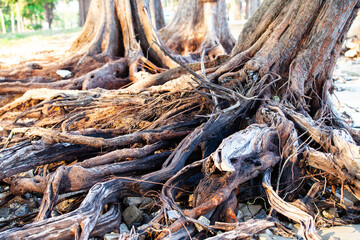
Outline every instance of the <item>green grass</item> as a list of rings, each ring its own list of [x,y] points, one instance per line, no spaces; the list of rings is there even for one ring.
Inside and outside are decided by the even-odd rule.
[[[41,30],[28,32],[20,33],[12,33],[0,34],[0,45],[5,46],[10,46],[15,45],[20,42],[25,41],[40,39],[47,38],[55,38],[59,35],[72,33],[80,31],[83,28],[79,27],[78,28],[59,30]]]

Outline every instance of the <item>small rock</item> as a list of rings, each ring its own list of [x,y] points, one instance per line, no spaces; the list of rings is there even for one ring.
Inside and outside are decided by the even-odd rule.
[[[349,58],[353,58],[357,56],[357,50],[353,49],[349,49],[351,50],[346,51],[344,55],[344,56]]]
[[[1,199],[5,197],[10,193],[6,192],[3,192],[1,193],[0,194],[0,199]]]
[[[131,205],[125,209],[123,213],[123,217],[124,221],[128,227],[134,224],[135,223],[140,222],[142,219],[142,213],[135,205]]]
[[[7,207],[3,207],[5,208],[0,208],[0,218],[3,217],[5,218],[9,216],[10,212],[10,209]]]
[[[34,175],[33,170],[28,170],[30,171],[19,173],[18,175],[25,178],[34,178]]]
[[[29,205],[27,204],[22,205],[20,208],[19,208],[16,210],[14,214],[19,217],[22,216],[27,215],[29,212]]]
[[[270,229],[266,229],[265,232],[268,236],[273,237],[273,234],[271,230]]]
[[[205,226],[209,226],[210,224],[210,220],[203,216],[200,216],[198,219],[199,222]],[[205,230],[202,226],[196,223],[195,222],[195,226],[199,233],[200,232],[202,231]]]
[[[347,191],[346,190],[347,194],[346,195],[344,190],[343,202],[344,200],[344,205],[348,207],[353,207],[354,205],[354,201],[350,200],[349,197],[351,198],[350,194],[352,194]],[[335,196],[338,200],[339,199],[340,202],[341,200],[341,195],[340,193],[336,193]],[[355,199],[352,199],[356,201],[357,203],[356,199],[357,201],[356,197]]]
[[[170,220],[175,220],[179,218],[180,217],[178,213],[179,212],[177,212],[174,210],[170,210],[166,212],[168,213],[167,214]]]
[[[105,234],[104,239],[105,240],[117,240],[119,239],[121,234],[113,233],[109,233],[111,234]]]
[[[125,198],[124,199],[124,204],[128,206],[135,205],[137,207],[142,203],[143,199],[140,197],[127,197]]]
[[[71,199],[67,199],[63,201],[61,201],[58,205],[57,203],[57,207],[60,211],[64,212],[68,211],[71,207],[73,202],[75,202],[76,199],[74,198],[69,198]]]
[[[70,71],[66,70],[57,70],[56,73],[57,74],[63,78],[70,77],[72,73]]]
[[[239,209],[236,217],[239,222],[241,222],[244,217],[244,215],[242,211],[240,210]]]
[[[32,196],[30,193],[26,193],[24,196],[25,199],[28,200],[33,197]]]
[[[354,204],[359,202],[359,200],[354,194],[349,191],[345,189],[344,192],[344,197],[345,197]]]
[[[153,202],[153,199],[148,197],[144,197],[146,198],[143,198],[141,204],[140,203],[140,208],[146,208],[149,204]]]
[[[262,206],[260,205],[247,205],[243,206],[240,210],[243,214],[245,219],[250,218],[251,218],[257,214],[262,208]]]
[[[188,199],[189,204],[189,207],[193,207],[193,194],[189,195],[189,201]]]
[[[28,65],[26,66],[32,69],[42,69],[42,66],[38,63],[33,62],[29,62],[25,64]]]
[[[329,219],[333,219],[339,217],[338,212],[337,214],[337,209],[335,208],[331,208],[324,210],[322,213],[325,218]]]
[[[238,209],[240,209],[246,206],[247,206],[247,205],[243,203],[239,203],[238,205]]]
[[[265,210],[263,209],[262,209],[256,214],[255,218],[258,219],[263,219],[267,217],[268,216]]]
[[[142,219],[142,224],[146,224],[150,222],[153,218],[149,215],[144,213]]]
[[[272,240],[272,237],[266,234],[259,234],[258,239],[261,240]]]
[[[124,234],[122,233],[129,234],[130,232],[130,231],[127,226],[126,224],[122,223],[119,228],[120,234]]]

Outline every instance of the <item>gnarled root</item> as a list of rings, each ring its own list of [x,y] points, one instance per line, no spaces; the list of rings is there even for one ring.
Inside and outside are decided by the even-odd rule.
[[[301,226],[305,239],[312,240],[319,240],[321,239],[316,232],[315,224],[313,217],[291,204],[285,202],[276,194],[271,185],[271,180],[270,182],[271,175],[271,171],[269,168],[265,173],[263,177],[263,187],[265,188],[268,200],[271,205],[274,209],[280,213],[301,224]]]

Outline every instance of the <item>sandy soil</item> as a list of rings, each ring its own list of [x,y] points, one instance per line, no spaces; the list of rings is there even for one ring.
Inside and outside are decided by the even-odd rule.
[[[70,47],[72,43],[80,33],[80,31],[70,33],[66,33],[58,34],[50,36],[35,36],[29,37],[22,39],[17,39],[1,44],[0,42],[0,69],[2,69],[22,63],[35,61],[39,63],[44,62],[51,62],[60,61],[66,53],[66,52]]]

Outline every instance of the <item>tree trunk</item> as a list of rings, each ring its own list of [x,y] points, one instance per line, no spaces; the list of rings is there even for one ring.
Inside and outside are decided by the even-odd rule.
[[[164,41],[166,45],[181,55],[186,55],[192,53],[200,54],[204,49],[213,47],[219,44],[217,47],[209,51],[208,54],[213,59],[216,55],[229,53],[234,45],[235,42],[231,34],[227,23],[226,14],[226,5],[224,0],[213,1],[189,0],[181,0],[176,13],[171,22],[164,28],[159,31],[159,35]]]
[[[17,23],[17,32],[21,33],[21,31],[22,33],[24,29],[23,28],[22,17],[20,11],[19,3],[17,1],[15,4],[16,9]]]
[[[254,13],[260,5],[260,0],[246,0],[246,19],[249,19]]]
[[[86,23],[82,32],[78,38],[73,43],[68,53],[67,59],[59,66],[58,65],[47,68],[41,69],[43,67],[31,68],[21,66],[18,70],[10,69],[1,73],[0,75],[7,78],[4,84],[8,86],[7,79],[19,79],[39,76],[44,76],[41,81],[49,88],[82,89],[89,89],[89,81],[92,88],[100,87],[110,89],[119,88],[132,82],[136,82],[137,78],[135,73],[146,68],[154,72],[161,72],[165,68],[170,68],[176,66],[175,62],[163,53],[157,43],[164,45],[151,24],[149,6],[148,0],[138,0],[134,1],[126,0],[114,0],[108,1],[102,0],[100,1],[91,1]],[[53,82],[62,78],[55,73],[59,68],[70,70],[73,77],[79,77],[80,79],[71,82],[77,82],[77,84],[68,84],[69,80],[60,81],[56,83]],[[17,89],[27,89],[38,88],[42,84],[28,82],[24,84],[15,81],[14,92]],[[111,61],[119,58],[120,64],[115,64],[121,68],[115,70]],[[102,70],[96,70],[102,66]],[[127,67],[122,66],[127,63]],[[20,87],[22,84],[24,88]]]
[[[252,202],[265,197],[273,209],[269,214],[274,217],[282,215],[300,224],[302,237],[313,240],[320,239],[314,226],[325,219],[320,214],[330,205],[320,199],[345,188],[360,199],[360,136],[339,118],[330,97],[332,86],[332,72],[346,34],[360,7],[360,0],[265,0],[246,24],[230,56],[217,58],[210,62],[186,65],[176,55],[157,45],[173,61],[182,66],[142,79],[149,85],[135,84],[126,89],[112,91],[96,89],[86,91],[37,89],[29,91],[21,97],[0,108],[0,123],[3,131],[12,130],[0,155],[2,166],[0,176],[9,184],[12,194],[23,194],[27,192],[38,192],[43,194],[42,204],[35,222],[0,233],[0,239],[87,239],[100,233],[111,232],[119,223],[118,205],[125,196],[143,195],[156,189],[162,209],[153,220],[137,229],[138,234],[157,239],[165,239],[169,234],[172,239],[211,237],[214,228],[230,231],[212,239],[233,239],[247,237],[275,224],[273,219],[236,223],[237,202]],[[111,65],[102,67],[109,73],[114,73],[114,69],[127,67],[132,58],[145,49],[142,42],[151,43],[147,30],[153,32],[144,1],[93,1],[84,31],[73,48],[90,50],[83,40],[93,40],[90,45],[96,53],[122,54],[130,60],[117,60]],[[60,194],[91,188],[78,208],[60,216],[50,217],[58,201]],[[25,178],[15,174],[30,168],[63,160],[62,156],[68,156],[69,165],[56,167],[33,178]],[[192,226],[200,216],[207,216],[214,225],[199,234]],[[122,31],[106,32],[99,37],[98,29],[88,30],[100,26],[113,31],[118,23]],[[95,24],[95,9],[107,15],[99,25]],[[169,222],[168,211],[177,211],[178,219]],[[148,55],[155,63],[160,54],[154,49]],[[346,221],[351,222],[351,209],[346,208],[342,215],[349,215]],[[330,207],[343,205],[334,196]],[[57,149],[60,151],[45,157],[41,155]],[[123,49],[111,46],[110,42],[120,43]],[[91,149],[91,156],[83,153],[82,149]],[[207,2],[202,9],[204,15],[206,6],[216,6]],[[145,32],[136,32],[140,25]],[[85,80],[78,77],[77,84]],[[193,12],[187,12],[191,20]]]
[[[234,9],[231,10],[234,12],[234,20],[242,20],[242,14],[243,16],[242,9],[242,0],[233,0],[232,3],[232,5]]]
[[[156,29],[158,30],[164,27],[165,27],[165,23],[164,14],[161,2],[161,0],[150,0],[151,18],[152,23],[155,28]]]
[[[51,29],[52,22],[54,17],[54,3],[52,2],[46,2],[45,4],[44,2],[44,7],[46,15],[46,19],[48,23],[48,28]]]
[[[83,26],[85,24],[91,0],[79,0],[79,26]]]
[[[12,33],[15,33],[16,29],[15,28],[15,19],[14,14],[12,8],[10,11],[11,18],[10,16],[11,20],[11,27]]]
[[[2,33],[5,34],[6,32],[5,20],[2,12],[2,10],[0,7],[0,17],[2,29]]]

